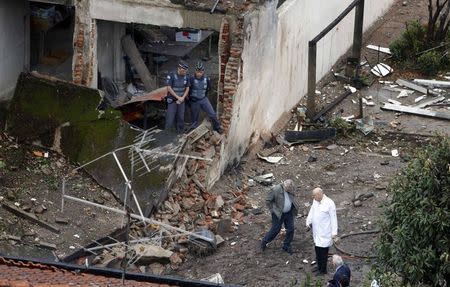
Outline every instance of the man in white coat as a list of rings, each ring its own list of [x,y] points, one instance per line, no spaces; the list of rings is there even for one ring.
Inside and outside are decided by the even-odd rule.
[[[335,203],[328,197],[324,194],[321,188],[315,188],[312,192],[313,199],[314,199],[306,220],[307,227],[312,228],[312,232],[315,246],[316,259],[318,268],[317,270],[318,274],[327,274],[327,263],[329,247],[333,244],[333,240],[337,240],[337,233],[338,229],[336,211]]]

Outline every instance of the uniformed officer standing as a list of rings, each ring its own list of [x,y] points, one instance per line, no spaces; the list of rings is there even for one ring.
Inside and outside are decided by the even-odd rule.
[[[222,129],[219,122],[216,114],[207,96],[209,90],[211,86],[210,82],[210,78],[206,76],[204,70],[205,70],[204,66],[202,62],[198,62],[195,70],[195,74],[190,79],[190,87],[191,87],[189,99],[190,100],[192,116],[192,122],[191,129],[195,129],[198,125],[198,121],[200,112],[200,109],[206,112],[212,122],[214,130],[222,134]]]
[[[187,74],[188,69],[188,65],[184,62],[180,61],[177,70],[177,72],[173,72],[168,75],[166,82],[168,90],[168,93],[166,97],[167,108],[165,126],[165,130],[172,128],[175,120],[176,120],[176,129],[178,133],[184,133],[184,122],[185,104],[185,100],[189,92],[190,83],[189,78]]]

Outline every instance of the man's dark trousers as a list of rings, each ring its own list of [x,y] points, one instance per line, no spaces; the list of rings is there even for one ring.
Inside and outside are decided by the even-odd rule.
[[[325,274],[326,272],[327,274],[327,264],[329,247],[324,248],[322,247],[315,246],[316,259],[318,268],[318,271]]]
[[[286,230],[286,236],[283,243],[283,249],[288,250],[290,247],[290,245],[293,239],[294,233],[294,218],[293,214],[292,207],[290,211],[286,213],[282,213],[281,218],[279,218],[272,212],[272,226],[268,233],[264,237],[262,242],[264,245],[274,240],[279,233],[284,223]]]
[[[185,103],[184,101],[178,105],[175,100],[172,102],[167,104],[167,108],[165,126],[165,130],[170,129],[173,125],[175,121],[176,125],[176,129],[178,133],[183,133],[184,131],[184,119],[185,107]]]
[[[203,110],[208,116],[212,122],[215,130],[219,130],[220,128],[220,124],[217,118],[217,116],[208,98],[204,97],[203,99],[195,101],[191,100],[192,123],[191,128],[195,128],[198,126],[198,122],[200,111],[201,110]]]

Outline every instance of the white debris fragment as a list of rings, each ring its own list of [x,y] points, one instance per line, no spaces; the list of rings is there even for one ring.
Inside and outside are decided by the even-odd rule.
[[[283,158],[284,157],[276,157],[272,156],[266,157],[262,156],[259,154],[257,154],[258,158],[259,158],[269,163],[276,164],[280,162]]]
[[[232,246],[236,245],[236,242],[231,242],[230,245]]]
[[[379,173],[374,173],[374,176],[373,174],[374,179],[378,179],[381,178],[381,175],[377,174]]]
[[[414,100],[415,102],[416,103],[417,103],[426,98],[426,95],[421,95],[423,96],[418,97]]]
[[[20,203],[19,202],[15,202],[14,205],[18,207],[20,207]]]
[[[312,260],[311,265],[313,265],[317,262],[315,261],[313,261]]]
[[[308,264],[309,261],[306,259],[305,258],[302,262],[305,264]]]
[[[81,237],[77,234],[72,235],[76,238],[80,238]]]
[[[403,98],[408,97],[408,94],[406,90],[402,90],[397,97],[398,98]]]
[[[49,157],[49,153],[47,152],[44,153],[44,158],[48,158]]]
[[[286,261],[285,265],[288,265],[289,264],[289,260],[287,261]]]
[[[358,90],[356,88],[349,85],[345,85],[347,86],[343,86],[347,89],[350,90],[351,93],[354,93]]]
[[[37,200],[38,199],[34,198],[29,199],[34,202],[37,201]]]
[[[393,72],[393,69],[389,66],[388,65],[383,63],[379,63],[371,69],[371,72],[375,75],[379,77],[383,77],[388,75]]]
[[[353,115],[350,116],[342,117],[341,118],[348,122],[352,122],[350,121],[356,117]]]
[[[393,149],[395,150],[391,150],[391,155],[394,157],[398,157],[399,155],[399,153],[397,149]]]
[[[75,246],[69,246],[69,249],[74,250],[75,248]]]
[[[386,47],[382,47],[377,45],[367,45],[367,48],[372,50],[379,51],[379,52],[391,55],[392,53],[390,49]]]
[[[321,92],[317,90],[315,90],[315,94],[317,95],[321,95]]]
[[[379,80],[379,83],[384,84],[392,84],[395,82],[391,81],[385,81]]]

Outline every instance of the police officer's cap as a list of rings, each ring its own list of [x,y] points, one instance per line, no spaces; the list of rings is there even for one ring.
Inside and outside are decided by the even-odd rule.
[[[178,64],[179,67],[185,70],[188,70],[189,67],[187,63],[183,61],[180,61]]]
[[[203,62],[199,61],[198,63],[197,61],[196,70],[197,71],[204,71],[205,69],[204,64],[203,66]]]

